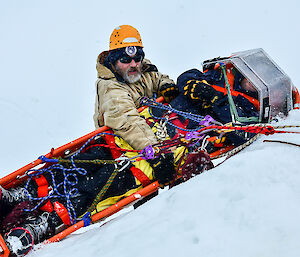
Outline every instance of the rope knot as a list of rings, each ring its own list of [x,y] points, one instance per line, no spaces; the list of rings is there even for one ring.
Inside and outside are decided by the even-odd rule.
[[[115,160],[116,161],[115,165],[115,169],[119,172],[120,172],[128,168],[129,166],[130,168],[131,162],[127,157],[123,156],[120,157]]]
[[[271,135],[277,132],[275,130],[272,126],[267,126],[262,128],[262,133],[266,135]]]

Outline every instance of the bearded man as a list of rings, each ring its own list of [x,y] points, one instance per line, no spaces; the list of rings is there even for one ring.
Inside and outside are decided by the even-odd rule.
[[[112,32],[109,45],[109,51],[105,51],[98,55],[97,66],[98,78],[96,82],[96,90],[97,90],[94,120],[96,128],[105,125],[113,129],[114,133],[120,136],[135,149],[139,150],[143,149],[147,146],[158,142],[153,132],[147,123],[139,114],[137,110],[140,100],[144,97],[153,97],[153,94],[162,95],[168,103],[178,95],[178,90],[174,82],[166,75],[160,73],[156,67],[149,60],[144,59],[145,55],[141,38],[139,33],[136,29],[129,25],[121,25]]]

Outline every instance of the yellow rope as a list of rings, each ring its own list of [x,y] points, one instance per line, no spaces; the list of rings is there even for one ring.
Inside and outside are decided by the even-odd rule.
[[[114,160],[104,160],[96,159],[94,160],[73,160],[74,163],[94,164],[98,164],[96,165],[103,164],[114,164],[117,162]],[[63,159],[60,157],[57,159],[59,163],[72,163],[72,161],[71,160]]]

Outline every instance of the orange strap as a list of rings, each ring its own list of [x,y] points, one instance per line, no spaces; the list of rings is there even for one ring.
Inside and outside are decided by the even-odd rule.
[[[243,93],[236,91],[232,90],[231,93],[232,95],[238,97],[236,96],[240,95],[245,98],[255,106],[258,111],[260,107],[260,104],[258,100]],[[224,94],[225,96],[227,93],[227,89],[220,86],[215,85],[211,85],[214,89]]]
[[[65,225],[71,225],[71,223],[68,211],[67,210],[61,203],[57,202],[57,201],[53,203],[53,206],[50,201],[49,199],[40,209],[43,211],[49,212],[55,211],[61,219]],[[34,178],[38,186],[38,197],[43,197],[47,196],[49,191],[49,186],[46,178],[42,175],[39,176]]]
[[[44,197],[48,195],[48,183],[46,179],[43,175],[41,175],[39,176],[34,178],[36,182],[36,183],[38,186],[38,197]]]
[[[226,66],[227,79],[230,86],[231,92],[233,91],[234,79],[234,75],[232,71],[232,68]]]
[[[232,65],[227,64],[226,67],[226,73],[229,85],[230,85],[230,90],[232,95],[238,97],[236,96],[240,95],[245,98],[255,106],[258,111],[260,108],[260,103],[258,100],[243,93],[236,91],[233,90],[234,80],[234,76],[232,70]],[[227,93],[227,89],[220,86],[215,85],[211,85],[214,89],[224,94],[225,96]],[[204,73],[208,71],[209,70],[205,70]],[[300,99],[299,100],[300,102]]]
[[[217,136],[213,136],[215,137],[211,137],[206,140],[214,144],[215,147],[223,147],[224,145],[225,137],[218,138]]]
[[[69,214],[67,210],[64,206],[64,205],[56,201],[53,204],[55,212],[56,212],[61,219],[65,225],[70,226],[71,224],[70,218]]]
[[[49,187],[48,183],[46,179],[43,175],[41,175],[39,176],[34,178],[38,187],[37,192],[38,190],[38,197],[45,197],[47,196],[49,191]],[[40,209],[43,211],[51,212],[53,211],[53,207],[50,201],[48,200]]]

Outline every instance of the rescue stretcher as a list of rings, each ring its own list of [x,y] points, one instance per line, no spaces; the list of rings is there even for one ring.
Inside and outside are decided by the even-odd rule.
[[[275,117],[280,114],[285,115],[294,108],[299,108],[300,100],[299,94],[297,89],[292,83],[290,79],[272,59],[267,55],[263,49],[260,48],[236,53],[226,58],[215,59],[204,63],[203,69],[209,65],[225,65],[227,74],[234,68],[249,80],[258,94],[258,100],[260,105],[259,112],[259,123],[265,123],[269,122]],[[119,211],[126,206],[131,205],[158,190],[159,186],[158,182],[154,182],[139,191],[100,212],[95,214],[91,217],[93,222],[96,222],[104,219]],[[39,157],[25,166],[0,179],[0,185],[7,189],[15,187],[27,180],[29,172],[35,172],[45,165]],[[50,159],[67,156],[75,152],[79,149],[91,138],[109,129],[110,128],[104,126],[69,143],[55,149],[53,148],[45,157]],[[56,242],[64,238],[76,230],[84,226],[84,221],[81,220],[68,228],[49,239],[45,241],[47,243]],[[8,257],[10,253],[8,248],[0,234],[0,257]],[[210,157],[214,158],[221,154],[234,148],[233,145],[219,150],[211,154]],[[163,98],[158,98],[157,101],[161,102]],[[139,111],[143,110],[147,107],[141,107]],[[31,170],[35,167],[35,171]]]

